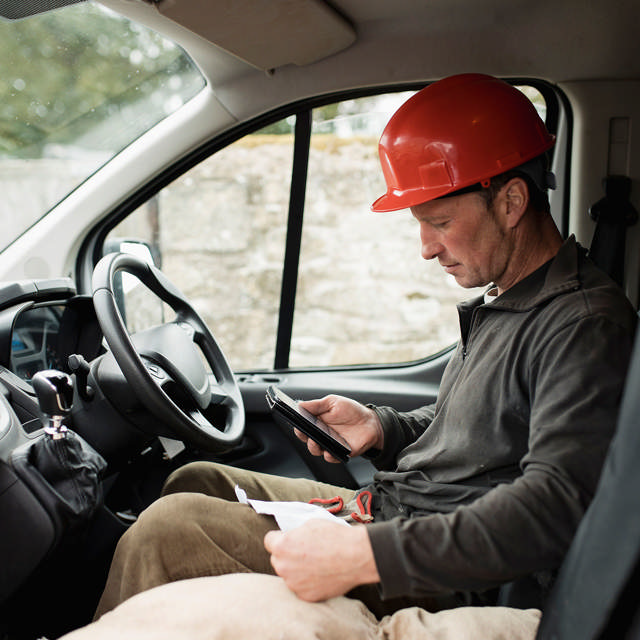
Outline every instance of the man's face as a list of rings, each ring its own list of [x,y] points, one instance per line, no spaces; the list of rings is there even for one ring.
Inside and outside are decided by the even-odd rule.
[[[511,252],[507,229],[501,225],[499,217],[494,210],[488,210],[480,194],[471,193],[432,201],[411,208],[412,213],[420,224],[421,256],[427,260],[437,258],[446,272],[454,276],[459,285],[467,288],[484,286],[492,282],[498,284],[506,269]]]

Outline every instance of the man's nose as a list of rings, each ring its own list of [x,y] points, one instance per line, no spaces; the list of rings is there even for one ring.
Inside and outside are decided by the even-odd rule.
[[[443,251],[444,247],[434,236],[435,234],[424,225],[421,225],[420,235],[421,243],[421,255],[423,259],[430,260],[435,258]]]

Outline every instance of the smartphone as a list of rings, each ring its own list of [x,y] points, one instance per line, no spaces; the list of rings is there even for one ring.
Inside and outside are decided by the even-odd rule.
[[[344,462],[348,460],[351,449],[348,443],[337,433],[316,416],[300,407],[296,401],[275,386],[271,385],[267,388],[266,398],[274,417],[279,423],[289,427],[294,427],[309,437],[325,450],[332,454],[335,458]]]

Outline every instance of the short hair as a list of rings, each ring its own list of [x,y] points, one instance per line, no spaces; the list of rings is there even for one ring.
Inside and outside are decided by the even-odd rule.
[[[550,205],[547,188],[555,188],[555,177],[548,169],[550,162],[549,156],[545,153],[520,166],[491,178],[490,183],[487,187],[483,187],[479,192],[485,201],[487,207],[491,207],[497,194],[503,186],[516,177],[523,179],[527,185],[529,194],[530,206],[536,211],[542,213],[550,213]]]
[[[517,177],[523,179],[527,185],[529,194],[530,206],[536,211],[542,213],[550,213],[550,204],[547,192],[540,189],[531,177],[525,173],[514,169],[499,175],[492,178],[488,187],[484,187],[477,192],[484,200],[488,209],[492,206],[498,192],[511,180]]]
[[[550,205],[547,190],[556,188],[555,175],[549,170],[550,158],[547,152],[515,168],[493,177],[489,180],[473,184],[443,195],[436,199],[444,199],[468,193],[478,193],[483,199],[488,209],[492,206],[496,196],[500,189],[512,179],[517,177],[523,179],[527,184],[529,195],[529,205],[537,212],[550,214]]]

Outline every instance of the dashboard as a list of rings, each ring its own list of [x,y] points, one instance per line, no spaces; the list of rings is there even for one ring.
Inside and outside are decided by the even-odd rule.
[[[79,354],[89,362],[103,352],[102,335],[90,296],[78,295],[72,280],[64,279],[39,280],[0,284],[0,383],[9,390],[13,405],[27,433],[39,426],[39,421],[34,419],[33,403],[35,399],[30,380],[37,371],[55,369],[71,374],[68,363],[69,355]]]
[[[65,305],[59,304],[37,307],[24,310],[16,317],[11,336],[11,347],[9,365],[9,369],[20,378],[29,381],[36,372],[47,369],[66,369],[64,355],[60,350],[60,328],[65,309]]]

